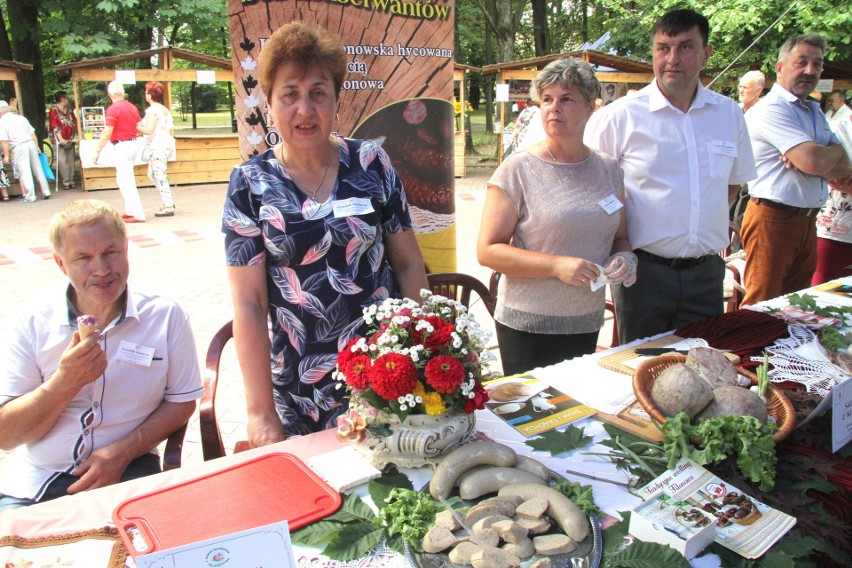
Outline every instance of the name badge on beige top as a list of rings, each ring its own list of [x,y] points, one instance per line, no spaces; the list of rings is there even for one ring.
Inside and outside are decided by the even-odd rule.
[[[605,212],[610,215],[619,210],[623,205],[620,201],[614,194],[610,194],[610,195],[603,199],[598,202]]]

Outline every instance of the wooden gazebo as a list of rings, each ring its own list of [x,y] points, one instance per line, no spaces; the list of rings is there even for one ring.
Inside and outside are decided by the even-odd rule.
[[[615,71],[598,71],[597,76],[600,82],[608,83],[646,84],[651,82],[654,77],[652,64],[596,50],[579,50],[502,63],[486,65],[482,69],[482,75],[497,75],[497,83],[506,83],[510,81],[530,81],[538,74],[539,70],[552,61],[565,58],[576,58],[584,60],[596,70],[601,66]],[[503,148],[502,138],[506,122],[505,117],[504,105],[501,105],[500,120],[500,127],[501,139],[500,148]]]
[[[465,94],[465,78],[468,73],[475,72],[481,72],[481,68],[455,62],[454,65],[454,83],[458,81],[458,99],[460,103],[461,111],[458,123],[456,126],[454,136],[454,177],[465,177],[466,173],[465,154],[466,121],[467,109]]]
[[[20,72],[25,71],[29,72],[33,70],[33,65],[0,59],[0,81],[8,81],[13,83],[15,95],[18,101],[18,111],[22,113],[22,99],[19,80],[19,76]]]
[[[234,82],[234,77],[231,60],[173,47],[164,47],[54,66],[58,74],[70,74],[75,103],[75,109],[80,119],[81,81],[108,82],[114,80],[123,63],[159,56],[159,67],[150,69],[133,69],[136,82],[158,81],[167,86],[163,104],[171,109],[171,83],[177,81],[193,82],[197,80],[199,69],[174,69],[173,62],[177,59],[193,62],[213,71],[217,82]],[[236,133],[206,133],[179,131],[175,133],[176,143],[176,161],[168,163],[169,182],[179,185],[228,181],[233,166],[242,162]],[[116,189],[114,167],[95,167],[84,161],[82,169],[83,186],[85,190]],[[82,120],[78,120],[80,147],[80,156],[85,156],[97,140],[86,140],[83,133]],[[137,185],[150,186],[145,165],[137,165],[135,170]]]

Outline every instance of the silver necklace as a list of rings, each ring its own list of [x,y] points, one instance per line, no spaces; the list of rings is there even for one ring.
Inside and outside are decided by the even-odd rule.
[[[553,161],[554,163],[562,165],[568,164],[570,162],[562,162],[556,159],[550,150],[546,139],[545,141],[545,146],[548,153],[548,154]]]
[[[548,154],[553,161],[554,162],[558,164],[561,164],[553,155],[549,148],[549,146],[547,142],[547,140],[545,140],[545,144]]]
[[[322,187],[327,177],[331,165],[334,147],[330,145],[330,150],[327,157],[322,177],[318,185],[312,191],[308,189],[296,179],[294,175],[290,171],[290,177],[296,184],[298,188],[308,195],[313,202],[318,203],[317,194]],[[284,149],[282,144],[281,151],[281,160],[285,168],[289,169],[284,158]]]

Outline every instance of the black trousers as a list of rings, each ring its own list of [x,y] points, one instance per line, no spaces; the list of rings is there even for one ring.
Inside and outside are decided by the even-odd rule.
[[[555,335],[530,333],[514,329],[495,321],[496,332],[504,375],[510,375],[522,373],[537,367],[552,365],[576,357],[595,352],[599,332],[579,334],[565,334]]]
[[[692,268],[675,269],[640,257],[637,270],[637,281],[630,289],[620,285],[614,286],[612,290],[616,310],[620,344],[622,344],[675,329],[686,324],[723,314],[723,284],[725,265],[721,257],[713,255],[708,260]]]

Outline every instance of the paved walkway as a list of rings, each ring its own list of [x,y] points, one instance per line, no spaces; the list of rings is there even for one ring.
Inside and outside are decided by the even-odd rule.
[[[160,206],[159,194],[154,190],[139,190],[149,219],[145,224],[129,224],[131,280],[176,299],[189,313],[202,366],[209,342],[220,326],[232,318],[232,307],[223,260],[223,238],[219,229],[226,184],[180,186],[173,191],[177,209],[173,218],[156,218],[152,215]],[[121,209],[123,200],[117,190],[84,193],[78,190],[63,191],[31,205],[14,201],[0,204],[0,299],[0,324],[5,329],[12,314],[41,289],[64,278],[53,261],[47,233],[47,224],[52,215],[70,200],[84,197],[101,199]],[[475,245],[486,181],[492,170],[468,169],[468,177],[456,180],[458,260],[458,270],[473,274],[486,282],[490,271],[479,266],[475,258]],[[227,450],[231,451],[235,442],[245,438],[244,405],[242,386],[234,356],[230,351],[222,361],[223,378],[217,398],[218,417]],[[191,421],[184,448],[184,464],[202,461],[197,413]]]

